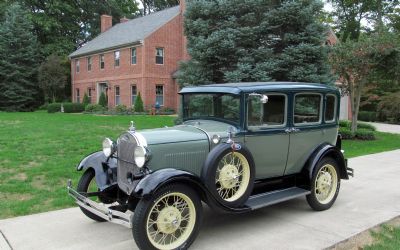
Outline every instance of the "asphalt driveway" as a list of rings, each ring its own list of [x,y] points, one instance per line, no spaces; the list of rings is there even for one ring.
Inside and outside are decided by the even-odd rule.
[[[200,234],[191,249],[230,249],[322,249],[333,245],[372,227],[400,215],[400,150],[353,158],[349,162],[350,166],[354,168],[356,176],[349,181],[343,181],[338,199],[332,209],[322,212],[314,212],[308,206],[304,197],[241,215],[214,214],[210,209],[205,209],[205,218]],[[76,208],[3,220],[0,221],[0,249],[28,249],[133,249],[137,249],[129,229],[108,223],[96,223],[88,219]]]

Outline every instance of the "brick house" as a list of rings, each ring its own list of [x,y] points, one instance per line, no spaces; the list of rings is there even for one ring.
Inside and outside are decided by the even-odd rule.
[[[178,86],[173,74],[178,70],[178,62],[188,57],[183,34],[183,20],[182,9],[184,9],[184,0],[181,5],[131,20],[123,18],[118,24],[112,26],[112,16],[101,15],[101,34],[70,55],[72,80],[72,96],[73,102],[81,102],[85,93],[87,93],[92,103],[97,103],[101,92],[105,92],[108,97],[108,105],[112,107],[119,104],[129,106],[133,105],[136,97],[140,91],[146,109],[158,103],[162,106],[177,110],[178,102]]]

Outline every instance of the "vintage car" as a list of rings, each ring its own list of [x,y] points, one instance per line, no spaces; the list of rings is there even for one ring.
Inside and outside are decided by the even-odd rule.
[[[107,137],[103,142],[103,150],[89,155],[78,164],[77,171],[84,171],[75,191],[69,180],[68,191],[86,216],[97,221],[109,221],[132,228],[133,236],[139,249],[186,249],[191,245],[199,231],[202,220],[202,201],[213,209],[233,213],[243,213],[305,195],[312,209],[320,211],[330,208],[338,196],[341,180],[353,175],[353,170],[349,168],[341,150],[341,138],[338,134],[338,125],[340,92],[334,87],[320,84],[275,82],[264,83],[236,83],[208,85],[184,88],[180,91],[182,105],[181,116],[182,124],[171,127],[136,131],[134,124],[115,141]]]

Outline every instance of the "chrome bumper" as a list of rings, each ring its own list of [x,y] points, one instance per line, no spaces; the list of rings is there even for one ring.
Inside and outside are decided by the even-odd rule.
[[[126,213],[111,209],[101,203],[98,203],[84,196],[72,188],[72,183],[70,179],[67,186],[68,194],[74,198],[76,202],[79,206],[100,217],[110,222],[117,224],[122,225],[129,228],[132,228],[132,222],[131,220],[132,214]]]

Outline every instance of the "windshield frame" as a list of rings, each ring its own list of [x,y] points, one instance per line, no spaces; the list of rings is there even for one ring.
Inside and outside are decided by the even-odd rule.
[[[181,94],[181,114],[182,120],[183,122],[187,121],[196,120],[209,120],[222,122],[230,124],[238,128],[242,126],[243,122],[243,95],[241,94],[236,94],[224,92],[194,92],[190,93],[185,93]],[[216,95],[214,94],[219,94],[233,96],[237,97],[239,101],[238,116],[239,116],[237,121],[236,122],[232,120],[217,117],[209,116],[187,117],[185,117],[185,99],[187,96],[196,95]]]

